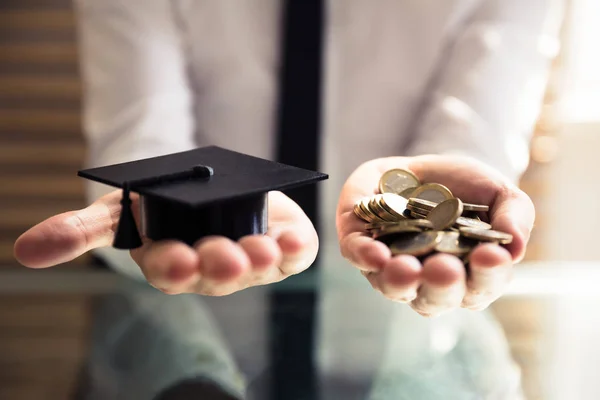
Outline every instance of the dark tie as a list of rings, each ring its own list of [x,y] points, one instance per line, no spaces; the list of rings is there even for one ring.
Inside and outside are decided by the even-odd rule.
[[[280,162],[312,170],[318,170],[321,118],[321,107],[320,102],[323,14],[322,0],[287,0],[283,9],[283,37],[281,53],[282,62],[280,76],[279,110],[277,124],[278,139],[277,146],[277,158]],[[321,185],[311,185],[287,192],[304,210],[314,223],[318,225],[317,189]]]
[[[282,11],[282,36],[279,104],[277,126],[277,160],[283,163],[313,170],[319,170],[321,115],[321,70],[324,9],[322,0],[285,0]],[[275,287],[271,295],[271,361],[272,371],[271,400],[316,399],[316,381],[314,372],[313,351],[317,292],[315,288],[290,292],[280,291]],[[318,185],[311,185],[285,192],[300,205],[319,231]],[[311,267],[314,272],[316,264]]]

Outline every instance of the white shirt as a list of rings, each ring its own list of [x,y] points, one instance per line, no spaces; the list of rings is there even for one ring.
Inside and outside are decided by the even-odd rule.
[[[329,0],[326,13],[323,104],[324,124],[321,170],[331,175],[324,184],[323,214],[326,219],[324,237],[334,242],[334,216],[339,191],[349,174],[364,161],[385,156],[433,153],[461,153],[479,158],[516,180],[527,166],[529,137],[540,107],[551,60],[558,48],[557,36],[563,12],[563,0]],[[171,153],[211,144],[265,158],[273,158],[275,112],[277,89],[280,1],[273,0],[78,0],[82,74],[84,82],[84,128],[90,151],[89,166],[100,166]],[[89,182],[89,197],[91,201],[112,188]],[[118,253],[106,248],[104,255]]]
[[[365,325],[378,330],[390,321],[398,327],[385,345],[392,363],[383,365],[376,373],[382,379],[402,367],[412,371],[422,358],[446,353],[457,344],[461,326],[473,327],[472,314],[457,312],[447,319],[427,320],[373,292],[360,275],[340,258],[335,230],[335,209],[341,187],[352,171],[364,161],[385,156],[431,153],[462,153],[483,160],[515,181],[527,166],[529,137],[541,104],[550,63],[558,48],[557,36],[563,12],[563,0],[328,0],[324,65],[325,83],[323,94],[324,127],[321,168],[331,179],[322,183],[324,230],[321,235],[322,290],[319,305],[319,366],[325,375],[343,372],[349,376],[363,376],[374,369],[365,348],[346,332],[363,332]],[[84,84],[84,128],[90,150],[89,166],[100,166],[181,151],[211,144],[265,158],[273,158],[280,5],[278,0],[77,0],[80,21],[81,61]],[[127,253],[109,248],[97,251],[116,269],[133,277],[142,275]],[[358,279],[374,296],[354,296],[352,290],[330,290],[342,277]],[[88,193],[90,201],[113,188],[89,182]],[[248,331],[257,331],[257,337],[266,337],[261,324],[255,322]],[[265,355],[267,350],[253,346],[253,352]],[[344,318],[342,310],[351,310],[353,318]],[[262,288],[255,288],[250,295],[260,295]]]

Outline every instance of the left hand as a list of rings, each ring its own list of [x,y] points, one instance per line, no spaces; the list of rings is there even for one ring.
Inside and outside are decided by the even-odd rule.
[[[375,290],[392,300],[409,303],[414,310],[425,316],[435,316],[459,307],[475,310],[483,310],[503,294],[511,278],[512,266],[523,258],[535,216],[535,209],[529,197],[499,173],[480,162],[462,157],[428,155],[415,157],[394,157],[372,160],[360,166],[347,180],[340,196],[337,211],[337,228],[342,255],[363,273]],[[467,202],[489,205],[490,222],[493,228],[513,235],[512,243],[503,247],[493,244],[480,244],[472,252],[470,258],[470,273],[467,279],[463,263],[455,256],[444,254],[430,255],[422,265],[415,257],[407,255],[392,256],[391,251],[384,243],[374,240],[364,229],[365,222],[354,215],[353,206],[358,199],[378,193],[378,183],[382,173],[394,168],[403,168],[412,171],[423,183],[434,182],[447,186],[455,196]]]

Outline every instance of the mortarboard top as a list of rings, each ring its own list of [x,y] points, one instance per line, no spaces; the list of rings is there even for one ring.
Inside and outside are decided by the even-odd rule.
[[[327,179],[325,174],[278,163],[213,146],[209,146],[185,152],[79,171],[78,176],[123,189],[122,212],[114,244],[116,248],[129,249],[141,246],[141,240],[131,212],[129,192],[139,192],[141,225],[144,235],[154,240],[175,239],[191,244],[208,235],[221,235],[236,240],[245,235],[266,233],[267,223],[267,192],[273,190],[283,190]]]

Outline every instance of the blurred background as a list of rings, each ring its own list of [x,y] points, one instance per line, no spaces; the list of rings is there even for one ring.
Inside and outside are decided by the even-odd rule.
[[[11,254],[14,240],[29,227],[54,214],[84,206],[83,182],[75,176],[85,157],[85,145],[81,133],[80,99],[81,87],[78,75],[75,21],[70,0],[1,0],[0,8],[0,273],[7,274],[21,269]],[[531,146],[531,163],[520,185],[533,199],[537,208],[537,222],[527,254],[527,265],[541,266],[533,272],[544,275],[544,266],[561,261],[574,262],[574,271],[589,271],[600,258],[597,229],[600,224],[600,208],[596,205],[600,190],[600,58],[597,41],[600,36],[600,3],[596,0],[570,0],[562,32],[563,45],[556,59]],[[93,295],[0,294],[0,399],[63,399],[71,388],[86,348],[86,338],[89,326],[88,308]],[[514,295],[501,300],[494,307],[508,336],[514,356],[523,370],[525,389],[530,399],[584,399],[595,384],[590,371],[597,370],[594,353],[598,353],[600,342],[590,352],[591,341],[598,330],[590,315],[597,312],[588,300],[571,300],[548,294],[553,287],[543,287],[532,290],[543,294],[537,297]],[[90,260],[84,256],[58,268],[65,270],[86,268]],[[549,384],[559,374],[563,382],[560,387]],[[583,291],[595,289],[593,280]]]

